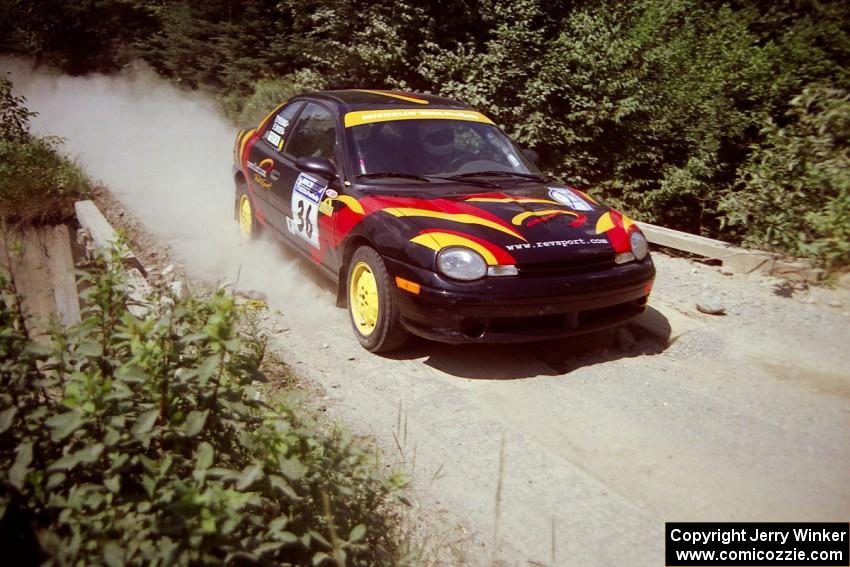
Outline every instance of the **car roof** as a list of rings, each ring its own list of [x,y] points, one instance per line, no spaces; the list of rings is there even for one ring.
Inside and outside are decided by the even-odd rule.
[[[434,95],[400,91],[361,89],[321,91],[297,96],[292,99],[311,99],[325,102],[336,109],[340,114],[362,110],[404,108],[420,107],[465,110],[470,108],[466,105],[454,100]]]

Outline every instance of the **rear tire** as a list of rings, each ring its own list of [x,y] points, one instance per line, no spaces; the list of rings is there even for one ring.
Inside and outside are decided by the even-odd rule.
[[[355,335],[362,346],[371,352],[378,353],[388,352],[401,347],[408,337],[408,332],[401,324],[397,305],[394,298],[391,280],[380,254],[369,246],[360,246],[353,255],[347,277],[348,311]]]
[[[235,215],[240,231],[243,240],[253,240],[257,238],[259,230],[253,205],[244,185],[240,185],[237,189],[235,208]]]

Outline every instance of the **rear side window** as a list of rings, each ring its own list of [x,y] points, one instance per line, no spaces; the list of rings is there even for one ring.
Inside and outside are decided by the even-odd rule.
[[[291,123],[297,114],[298,110],[303,106],[303,101],[296,101],[286,106],[273,117],[262,137],[279,151],[283,148],[288,134],[291,130]]]
[[[286,146],[286,152],[296,158],[305,157],[323,157],[333,161],[336,142],[336,123],[332,113],[322,106],[314,103],[307,104],[290,136]]]

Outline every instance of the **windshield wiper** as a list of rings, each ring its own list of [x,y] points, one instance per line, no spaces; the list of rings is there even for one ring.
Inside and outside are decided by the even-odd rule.
[[[357,178],[396,178],[409,179],[427,182],[430,183],[430,179],[426,177],[418,175],[398,172],[376,172],[372,173],[369,173],[358,175]]]
[[[500,186],[494,183],[487,181],[468,178],[464,175],[437,176],[429,175],[430,178],[451,181],[489,188],[500,188]]]
[[[549,181],[546,177],[534,174],[517,172],[489,170],[487,171],[480,171],[461,174],[454,177],[462,178],[484,176],[512,176],[519,177],[543,183]]]

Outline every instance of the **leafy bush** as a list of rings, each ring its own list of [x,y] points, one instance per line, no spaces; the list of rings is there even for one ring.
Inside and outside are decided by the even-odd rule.
[[[13,284],[1,279],[0,327],[0,534],[6,544],[28,552],[32,563],[45,560],[52,564],[322,564],[378,565],[399,563],[398,525],[389,507],[399,483],[376,473],[375,458],[342,432],[324,434],[293,405],[262,402],[256,390],[267,343],[254,322],[221,289],[207,298],[176,296],[160,288],[149,297],[147,316],[138,319],[127,310],[127,286],[117,252],[93,262],[83,277],[85,307],[82,322],[66,330],[54,329],[48,346],[30,342]]]
[[[23,222],[40,221],[62,221],[72,214],[73,201],[90,192],[90,182],[81,170],[58,153],[56,147],[60,140],[54,137],[40,138],[29,134],[29,118],[36,115],[25,108],[25,98],[14,95],[11,82],[6,77],[0,77],[0,167],[0,219]]]
[[[25,107],[25,98],[14,94],[12,82],[6,76],[0,76],[0,139],[9,141],[24,140],[29,136],[28,127],[30,118],[36,115]]]
[[[729,226],[740,230],[745,242],[757,246],[817,259],[824,267],[831,268],[850,264],[850,94],[845,90],[813,85],[792,99],[787,117],[788,124],[781,127],[769,117],[762,131],[766,142],[753,148],[753,153],[741,170],[739,187],[725,195],[721,207]]]
[[[850,91],[850,4],[836,0],[763,2],[757,1],[639,0],[632,2],[571,2],[563,0],[517,0],[513,2],[446,0],[438,3],[361,1],[263,0],[251,2],[175,0],[166,6],[139,0],[99,0],[94,3],[56,0],[48,18],[28,3],[0,3],[0,34],[16,40],[6,48],[21,54],[35,53],[68,69],[77,70],[81,46],[119,45],[91,57],[92,70],[109,61],[117,69],[132,55],[145,60],[162,75],[179,84],[209,90],[222,99],[229,116],[251,122],[285,98],[291,84],[311,88],[398,88],[425,91],[456,98],[485,111],[522,144],[539,151],[545,171],[603,196],[641,220],[728,240],[738,238],[742,232],[721,206],[720,198],[731,190],[746,192],[750,186],[739,182],[755,148],[766,142],[766,117],[782,128],[788,121],[789,101],[808,85],[819,84]],[[820,247],[775,245],[838,266]],[[814,207],[841,220],[841,200],[828,202],[813,195]],[[775,241],[775,237],[748,230],[748,241]],[[122,37],[115,30],[133,30]]]
[[[255,126],[273,109],[283,102],[296,95],[306,92],[321,90],[325,86],[321,77],[309,70],[304,70],[279,78],[272,79],[268,78],[258,80],[250,97],[237,97],[229,106],[232,113],[241,106],[238,111],[239,123],[245,126]]]

